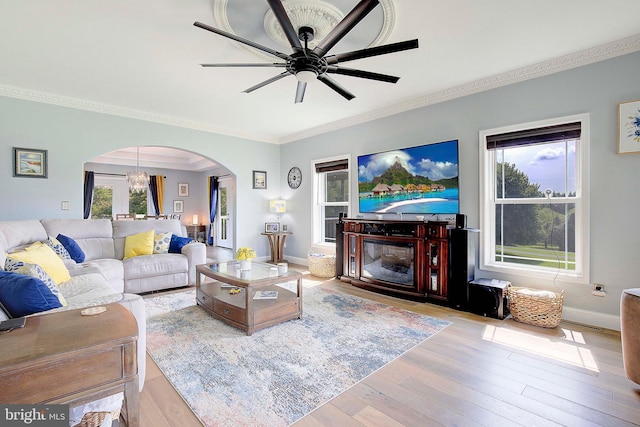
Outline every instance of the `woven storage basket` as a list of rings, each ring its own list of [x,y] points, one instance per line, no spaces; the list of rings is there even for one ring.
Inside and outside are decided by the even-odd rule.
[[[79,424],[73,427],[100,427],[108,414],[112,415],[111,416],[112,422],[119,419],[120,413],[120,409],[109,412],[89,412],[85,413]]]
[[[516,321],[536,326],[548,328],[553,328],[557,327],[561,320],[563,307],[563,293],[559,293],[543,291],[521,287],[515,287],[511,286],[508,290],[509,305],[511,314]]]
[[[327,255],[325,256],[312,256],[308,256],[309,268],[311,275],[322,278],[330,278],[335,276],[335,267],[336,257]]]

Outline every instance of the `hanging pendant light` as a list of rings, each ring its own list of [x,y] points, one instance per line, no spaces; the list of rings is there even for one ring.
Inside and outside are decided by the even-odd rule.
[[[147,190],[149,183],[149,175],[145,172],[139,172],[139,147],[137,147],[137,155],[136,172],[126,172],[126,179],[132,192],[139,192]]]

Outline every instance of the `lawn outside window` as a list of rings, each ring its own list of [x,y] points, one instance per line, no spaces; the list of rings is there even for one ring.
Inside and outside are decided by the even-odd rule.
[[[489,130],[480,131],[480,159],[481,229],[480,268],[485,270],[580,283],[588,283],[589,271],[589,208],[588,187],[589,147],[588,114],[579,115]]]

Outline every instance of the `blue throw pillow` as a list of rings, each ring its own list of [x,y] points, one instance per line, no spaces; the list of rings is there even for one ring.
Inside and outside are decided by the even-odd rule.
[[[181,253],[181,251],[182,247],[189,243],[193,242],[193,238],[184,237],[180,237],[175,235],[175,234],[173,235],[172,235],[169,247],[169,253]]]
[[[12,317],[20,317],[61,307],[63,307],[59,300],[42,281],[34,277],[16,273],[0,271],[0,301],[4,307]]]
[[[71,238],[62,234],[58,234],[56,238],[65,248],[73,260],[79,263],[84,262],[85,258],[85,254],[75,241]]]

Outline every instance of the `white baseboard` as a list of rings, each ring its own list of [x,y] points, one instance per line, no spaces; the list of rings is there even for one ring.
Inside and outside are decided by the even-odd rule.
[[[572,322],[618,331],[620,331],[620,316],[612,315],[591,311],[564,306],[563,308],[562,319]],[[291,263],[306,266],[308,266],[308,259],[288,256],[285,258]]]
[[[620,331],[620,316],[611,315],[602,313],[585,310],[564,306],[563,308],[562,319],[565,320],[582,324],[594,326],[613,330]]]

